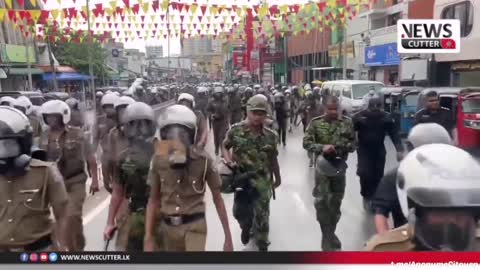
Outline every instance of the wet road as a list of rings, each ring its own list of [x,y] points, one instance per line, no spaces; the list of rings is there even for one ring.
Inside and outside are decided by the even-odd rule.
[[[312,194],[314,170],[308,167],[308,157],[302,146],[303,131],[298,127],[293,133],[288,134],[287,147],[279,147],[279,161],[281,166],[282,184],[276,191],[276,200],[271,200],[270,231],[270,237],[271,245],[269,250],[276,251],[321,251],[321,232],[318,222],[316,221]],[[347,182],[345,197],[342,204],[342,216],[337,229],[337,233],[343,245],[343,250],[351,251],[362,250],[364,244],[374,233],[373,219],[371,214],[366,213],[363,209],[359,183],[356,173],[357,156],[354,152],[349,157],[348,161]],[[88,199],[85,208],[84,228],[87,241],[86,251],[103,250],[104,244],[102,234],[107,219],[109,197],[105,191]],[[210,195],[206,194],[208,232],[207,243],[207,251],[221,251],[223,246],[223,231]],[[250,250],[256,250],[252,243],[244,247],[240,240],[241,230],[232,215],[233,194],[223,194],[228,213],[234,244],[235,251]],[[396,165],[395,151],[391,141],[387,139],[387,158],[386,171]],[[208,146],[209,153],[213,153],[212,139]],[[114,243],[109,244],[113,247]]]

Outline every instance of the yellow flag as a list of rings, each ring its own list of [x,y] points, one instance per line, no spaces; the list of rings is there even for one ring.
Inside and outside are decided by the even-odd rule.
[[[34,8],[35,6],[36,8],[37,4],[36,0],[30,0],[30,2]]]
[[[115,10],[117,6],[117,2],[116,1],[112,1],[111,0],[110,5],[113,10]]]
[[[211,15],[216,15],[218,12],[218,8],[213,6],[209,9]]]
[[[167,10],[169,6],[169,0],[164,0],[161,5],[162,10]]]
[[[198,8],[198,5],[196,4],[192,4],[190,7],[191,14],[194,15],[195,15],[196,12]]]
[[[6,11],[6,9],[0,9],[0,22],[3,22],[4,20],[5,15]]]
[[[151,21],[154,22],[155,20],[156,15],[151,15]]]
[[[142,7],[143,10],[145,14],[147,14],[149,10],[150,4],[151,3],[144,3]]]
[[[105,12],[108,14],[106,15],[113,16],[114,10],[109,8],[107,9],[105,9]]]
[[[105,29],[106,29],[106,27],[107,23],[103,22],[105,23],[102,23],[102,28]]]
[[[313,8],[311,4],[305,4],[304,9],[307,14],[310,14],[311,13]]]
[[[236,13],[238,17],[242,17],[242,13],[243,15],[242,10],[241,7],[240,9],[239,7],[236,11]]]
[[[32,10],[31,9],[30,14],[32,18],[35,23],[37,22],[41,14],[41,11],[39,10]]]
[[[12,9],[12,0],[5,0],[6,6],[8,9]]]
[[[338,10],[340,14],[343,14],[345,12],[345,8],[343,7],[339,7]]]
[[[280,14],[285,15],[289,13],[289,9],[288,5],[282,5],[281,7],[280,5],[279,11],[280,9]]]
[[[336,0],[328,0],[327,3],[327,7],[331,8],[335,8],[337,5],[337,4]]]
[[[170,15],[170,21],[174,21],[175,17],[175,15]]]
[[[59,10],[51,10],[52,17],[55,21],[57,19],[59,14]]]
[[[268,13],[268,6],[264,5],[263,6],[259,8],[258,12],[260,13],[258,14],[260,18],[261,18],[265,17]]]

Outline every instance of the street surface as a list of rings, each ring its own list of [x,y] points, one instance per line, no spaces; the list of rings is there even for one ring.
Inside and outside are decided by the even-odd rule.
[[[276,200],[271,200],[270,231],[271,251],[321,251],[321,230],[317,221],[311,193],[314,181],[314,169],[308,167],[308,157],[302,146],[303,133],[300,127],[288,134],[287,147],[279,146],[279,159],[282,177],[282,184],[276,191]],[[341,207],[342,215],[337,230],[337,234],[342,242],[343,250],[350,251],[362,250],[364,244],[374,233],[373,216],[365,212],[363,208],[358,177],[356,173],[357,156],[354,152],[348,158],[347,184],[345,196]],[[106,223],[109,200],[109,194],[103,189],[102,191],[88,198],[84,208],[84,229],[87,241],[86,251],[101,251],[105,247],[102,235]],[[221,251],[223,246],[223,231],[210,195],[206,194],[208,232],[207,243],[207,251]],[[255,251],[256,249],[252,243],[246,246],[241,243],[240,236],[241,231],[236,221],[232,216],[233,194],[223,194],[228,214],[234,245],[235,251]],[[390,139],[386,139],[387,158],[386,171],[396,165],[395,151]],[[211,132],[210,141],[207,147],[209,154],[213,153],[213,136]],[[109,249],[114,247],[113,240]]]

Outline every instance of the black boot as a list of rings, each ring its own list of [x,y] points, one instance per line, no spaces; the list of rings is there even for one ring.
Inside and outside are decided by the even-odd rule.
[[[250,239],[250,229],[242,229],[241,238],[242,244],[247,245]]]

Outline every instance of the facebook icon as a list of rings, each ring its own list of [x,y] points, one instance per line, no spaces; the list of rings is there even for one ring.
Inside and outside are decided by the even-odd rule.
[[[22,253],[20,256],[20,260],[23,262],[28,262],[29,258],[29,255],[26,253]]]

